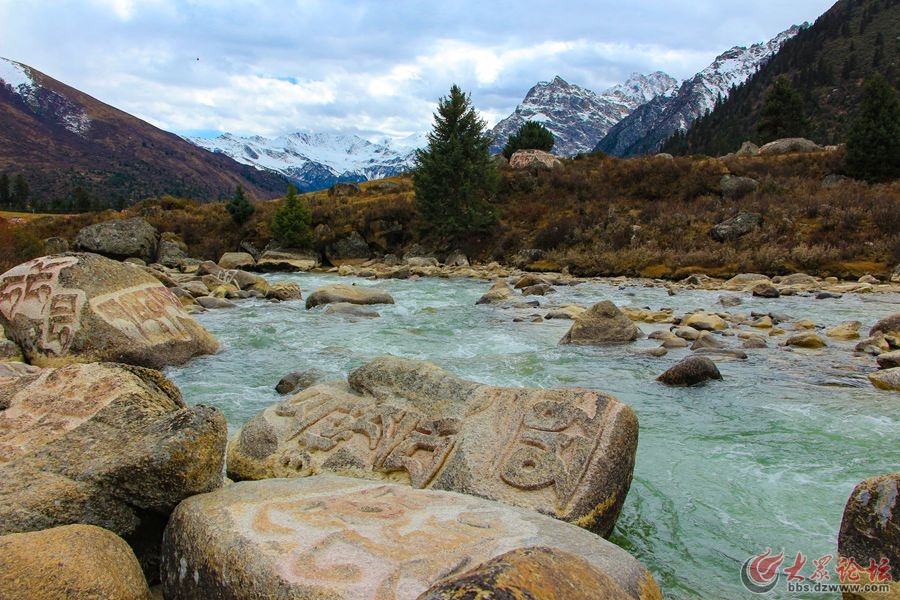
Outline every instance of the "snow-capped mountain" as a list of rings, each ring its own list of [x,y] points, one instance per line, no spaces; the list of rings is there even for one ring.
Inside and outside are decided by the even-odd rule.
[[[755,44],[749,47],[736,46],[720,55],[706,68],[682,83],[676,94],[658,96],[634,111],[609,130],[605,137],[596,145],[596,150],[619,156],[629,156],[656,152],[665,140],[677,131],[686,131],[693,121],[714,108],[719,98],[727,98],[733,86],[739,86],[748,79],[777,52],[786,41],[796,35],[802,28],[794,26],[765,43]]]
[[[28,108],[38,114],[51,115],[55,118],[57,122],[68,130],[83,137],[87,134],[90,129],[92,121],[84,109],[67,97],[52,90],[48,90],[37,81],[30,67],[14,61],[0,57],[0,85],[4,86],[7,90],[17,95]]]
[[[638,107],[660,95],[675,92],[678,81],[663,72],[656,72],[649,75],[633,74],[626,82],[612,87],[600,94],[567,82],[557,75],[552,82],[540,82],[529,90],[523,101],[510,116],[499,122],[491,132],[495,140],[492,151],[500,152],[508,139],[513,134],[528,120],[540,122],[553,133],[555,140],[553,154],[568,156],[590,151],[609,129]]]
[[[242,163],[281,173],[296,183],[301,191],[325,189],[338,182],[356,182],[387,177],[407,171],[412,167],[416,148],[425,145],[424,137],[412,136],[398,142],[387,140],[380,143],[374,143],[354,135],[300,132],[274,138],[267,138],[259,136],[239,137],[227,133],[214,138],[186,138],[191,142],[210,151],[224,154]]]

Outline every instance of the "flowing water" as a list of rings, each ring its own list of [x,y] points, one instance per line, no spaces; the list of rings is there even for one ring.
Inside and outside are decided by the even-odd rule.
[[[385,355],[428,360],[464,378],[496,385],[536,387],[587,387],[609,392],[633,407],[640,420],[640,434],[633,482],[613,539],[650,568],[667,598],[751,598],[739,581],[742,562],[766,550],[785,551],[785,568],[800,551],[809,561],[800,575],[811,576],[813,559],[836,553],[836,538],[845,501],[862,478],[900,470],[900,394],[873,389],[864,374],[875,367],[873,358],[853,356],[853,343],[829,340],[828,349],[790,351],[771,341],[768,349],[748,350],[748,361],[717,361],[724,380],[690,388],[667,388],[654,378],[690,350],[674,350],[661,359],[635,355],[635,348],[656,346],[652,340],[606,347],[557,346],[571,321],[526,322],[529,315],[546,313],[546,306],[571,302],[587,306],[606,298],[621,306],[673,307],[677,315],[698,308],[717,310],[718,292],[684,290],[671,298],[661,287],[594,282],[559,288],[557,293],[540,300],[543,307],[510,309],[474,304],[490,285],[482,281],[425,279],[417,280],[353,281],[387,290],[397,303],[378,307],[380,318],[353,318],[304,309],[304,302],[244,301],[238,308],[208,312],[196,318],[223,342],[224,351],[166,371],[180,387],[188,403],[213,405],[227,416],[231,430],[280,397],[273,388],[284,373],[315,367],[339,377],[372,358]],[[900,294],[846,295],[840,300],[815,300],[809,297],[753,298],[745,294],[743,304],[731,312],[777,312],[828,327],[856,318],[866,331],[877,319],[900,310]],[[278,274],[268,279],[300,283],[305,295],[320,285],[352,282],[329,274]],[[645,333],[665,326],[640,324]],[[788,597],[784,585],[772,595]],[[828,567],[834,582],[836,557]],[[722,338],[737,347],[737,338]]]

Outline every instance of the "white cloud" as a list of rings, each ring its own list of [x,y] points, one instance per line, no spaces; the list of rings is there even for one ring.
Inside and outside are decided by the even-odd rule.
[[[532,0],[465,1],[439,4],[400,0],[384,3],[344,0],[71,0],[50,3],[0,0],[0,51],[7,58],[23,62],[123,110],[173,131],[217,130],[245,134],[275,135],[300,129],[362,132],[372,137],[401,136],[430,129],[436,102],[454,82],[472,94],[473,101],[490,123],[508,115],[533,84],[560,75],[570,82],[600,91],[627,78],[633,72],[665,71],[679,78],[690,76],[732,45],[759,42],[802,20],[812,20],[834,0],[762,0],[752,3],[735,0],[652,1],[570,0],[562,11]]]

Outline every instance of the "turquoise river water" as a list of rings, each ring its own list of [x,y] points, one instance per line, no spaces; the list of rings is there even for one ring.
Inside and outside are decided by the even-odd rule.
[[[873,358],[853,356],[853,342],[834,342],[822,350],[790,351],[771,341],[768,349],[748,350],[748,361],[717,361],[724,380],[690,388],[666,388],[654,378],[690,350],[674,350],[659,359],[634,354],[636,348],[657,346],[653,340],[605,347],[557,346],[571,321],[514,322],[513,318],[545,313],[548,307],[570,302],[587,306],[606,298],[620,306],[673,307],[678,315],[696,309],[720,310],[717,292],[684,290],[669,298],[664,288],[635,283],[589,282],[563,288],[540,300],[541,308],[506,308],[474,305],[490,284],[482,281],[437,279],[366,281],[321,274],[277,274],[267,278],[300,283],[304,296],[321,285],[340,282],[376,286],[392,294],[397,304],[377,307],[380,318],[356,319],[305,309],[303,302],[243,301],[238,308],[207,312],[196,318],[223,342],[223,352],[166,372],[180,387],[187,403],[212,405],[225,413],[232,429],[281,397],[273,389],[284,373],[316,367],[339,377],[372,358],[385,355],[427,360],[468,379],[496,385],[536,387],[586,387],[608,392],[632,406],[640,420],[640,435],[633,483],[612,540],[632,553],[652,571],[667,598],[737,599],[753,596],[740,584],[741,563],[767,549],[785,550],[787,568],[799,551],[809,560],[801,575],[811,576],[813,559],[836,553],[836,539],[843,507],[854,486],[864,478],[900,470],[900,393],[875,390],[864,375],[875,367]],[[754,298],[744,293],[744,303],[729,312],[777,312],[828,327],[856,318],[866,331],[878,318],[900,311],[900,294],[845,295],[840,300],[816,300],[810,297]],[[767,597],[792,597],[783,581]],[[645,333],[666,326],[640,324]],[[840,597],[813,593],[802,597]],[[836,557],[829,566],[833,582]]]

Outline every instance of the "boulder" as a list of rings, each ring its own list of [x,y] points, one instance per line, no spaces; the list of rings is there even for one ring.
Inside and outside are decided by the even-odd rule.
[[[778,278],[778,284],[786,286],[803,286],[818,285],[818,280],[814,277],[804,273],[794,273]]]
[[[270,292],[271,287],[266,279],[256,274],[241,270],[230,271],[230,281],[237,286],[243,291],[257,292],[266,297]]]
[[[719,337],[707,331],[702,331],[700,334],[690,347],[694,351],[702,349],[716,349],[723,348],[726,346]]]
[[[295,283],[285,282],[276,282],[270,286],[266,292],[265,297],[271,299],[282,301],[297,300],[301,299],[301,289],[299,285]]]
[[[449,490],[476,495],[548,514],[607,536],[611,531],[629,489],[637,439],[637,420],[631,408],[608,395],[587,389],[530,389],[494,387],[460,379],[428,363],[391,358],[374,360],[351,372],[347,384],[336,382],[317,385],[257,414],[231,439],[228,452],[228,474],[234,480],[307,476],[325,471],[408,483],[414,487]]]
[[[144,219],[139,217],[129,219],[123,220],[110,220],[88,226],[80,230],[74,243],[74,249],[99,254],[115,260],[123,260],[130,257],[137,257],[148,263],[156,261],[159,236],[157,230]]]
[[[276,386],[276,391],[282,395],[300,392],[314,385],[323,379],[325,375],[324,371],[314,368],[301,371],[295,371],[287,374],[280,380]]]
[[[621,342],[631,342],[643,336],[641,330],[609,300],[604,300],[594,305],[584,312],[575,317],[574,322],[569,330],[559,342],[561,344],[591,345]]]
[[[686,316],[681,320],[681,325],[691,327],[697,330],[713,331],[724,330],[728,328],[727,322],[721,317],[715,314],[700,311]]]
[[[365,239],[356,231],[352,231],[351,234],[343,238],[339,239],[327,247],[325,252],[326,258],[333,266],[351,265],[358,265],[368,261],[371,257],[371,251]]]
[[[420,596],[416,600],[450,600],[464,598],[532,598],[544,600],[595,600],[599,598],[637,598],[620,587],[614,579],[579,556],[555,548],[541,547],[529,547],[510,551],[462,573],[450,576],[436,583]],[[650,597],[650,590],[646,590],[643,597]]]
[[[513,153],[509,161],[510,168],[515,169],[554,169],[562,167],[562,162],[555,156],[549,152],[533,149],[527,150],[519,150]]]
[[[875,335],[880,332],[886,336],[891,335],[897,336],[900,335],[900,311],[887,317],[883,318],[876,322],[869,332],[870,337]]]
[[[0,381],[0,536],[76,523],[92,524],[111,530],[130,543],[147,574],[155,572],[163,526],[172,509],[185,497],[221,486],[227,428],[223,415],[205,406],[186,407],[177,388],[158,371],[120,364],[95,363],[70,365]]]
[[[410,267],[439,267],[439,262],[436,258],[428,256],[429,257],[421,256],[412,256],[404,260],[405,264]]]
[[[544,296],[556,290],[550,285],[548,284],[540,284],[538,285],[531,286],[520,289],[523,296],[535,295],[538,296]]]
[[[582,568],[582,561],[606,576],[615,587],[600,588],[621,590],[626,598],[661,598],[659,589],[647,570],[624,550],[588,532],[537,513],[462,494],[414,489],[401,485],[328,476],[235,483],[215,492],[192,497],[179,505],[167,527],[163,545],[163,596],[185,600],[213,598],[327,598],[332,600],[372,598],[413,600],[436,582],[468,565],[479,565],[511,551],[542,545],[580,558],[571,568]]]
[[[43,240],[43,252],[48,255],[53,254],[67,253],[71,250],[68,242],[65,238],[57,237],[51,237]]]
[[[168,268],[177,268],[188,258],[187,251],[187,247],[184,243],[165,235],[159,242],[156,258],[156,262]]]
[[[552,310],[547,313],[544,318],[547,319],[552,319],[573,320],[586,311],[585,308],[577,305],[567,304]]]
[[[811,140],[803,138],[784,138],[767,143],[760,147],[759,152],[759,156],[768,156],[792,153],[802,153],[819,151],[823,148]]]
[[[741,146],[739,150],[735,152],[735,156],[742,157],[750,157],[758,155],[759,151],[759,146],[754,143],[750,141],[744,141]]]
[[[692,386],[710,380],[721,380],[722,377],[715,363],[710,359],[703,356],[692,355],[683,359],[667,370],[656,379],[662,383],[671,386]]]
[[[24,356],[21,348],[14,341],[7,339],[2,326],[0,326],[0,364],[7,361],[20,362],[24,362]]]
[[[226,252],[219,258],[218,265],[227,270],[252,268],[256,266],[256,261],[250,253],[244,252]]]
[[[900,349],[895,351],[886,352],[877,356],[876,361],[880,369],[890,369],[900,367]]]
[[[890,346],[884,334],[880,331],[857,343],[855,347],[855,351],[870,354],[877,356],[890,350]]]
[[[810,331],[804,331],[804,332],[793,335],[784,341],[782,345],[796,347],[811,349],[821,348],[827,346],[826,342],[821,337],[815,333]]]
[[[310,251],[294,250],[266,250],[260,257],[256,265],[256,269],[264,271],[285,271],[289,272],[300,271],[308,271],[319,266],[320,262],[318,255]]]
[[[868,374],[869,381],[877,388],[884,390],[900,391],[900,367],[895,367],[881,370]]]
[[[752,295],[756,297],[769,298],[777,298],[781,295],[778,289],[770,282],[760,282],[753,285],[750,290]]]
[[[452,252],[445,258],[444,263],[446,267],[466,267],[470,266],[470,262],[464,253],[457,250]]]
[[[729,295],[723,295],[718,298],[717,302],[722,306],[726,308],[730,308],[738,306],[742,304],[743,300],[739,296]]]
[[[736,200],[756,191],[759,186],[759,182],[753,178],[737,176],[726,174],[721,177],[720,182],[720,187],[724,198],[730,200]],[[758,220],[760,216],[754,215]],[[751,213],[741,213],[745,215]],[[754,226],[758,225],[758,221]]]
[[[726,281],[723,285],[724,288],[728,290],[743,290],[758,282],[771,282],[771,279],[767,275],[752,273],[741,273]]]
[[[82,600],[106,598],[120,600],[151,600],[150,590],[135,555],[126,542],[110,531],[95,526],[74,524],[33,532],[0,536],[0,596],[6,600]]]
[[[394,299],[388,293],[371,287],[341,284],[334,284],[321,287],[308,296],[305,305],[307,309],[326,304],[342,302],[361,305],[394,304]]]
[[[197,304],[205,309],[217,309],[236,308],[235,304],[221,297],[207,296],[200,296],[195,298],[196,305]]]
[[[75,253],[38,258],[19,265],[0,276],[0,323],[23,350],[29,362],[41,366],[52,366],[74,362],[114,361],[157,368],[172,364],[180,364],[195,356],[218,351],[218,341],[185,312],[177,298],[160,282],[140,269],[88,253]]]
[[[329,188],[328,195],[332,197],[345,197],[359,195],[361,192],[361,188],[357,183],[351,182],[339,182],[341,183],[336,183]]]
[[[860,584],[878,583],[890,585],[890,591],[851,597],[875,600],[900,597],[900,579],[896,573],[896,566],[900,560],[900,473],[894,473],[869,478],[858,484],[850,495],[844,510],[837,540],[839,561],[853,559],[859,567]],[[877,567],[872,570],[873,578],[865,571],[873,566]]]
[[[825,332],[827,337],[835,339],[848,341],[857,339],[860,337],[859,330],[862,324],[860,321],[848,321],[829,329]]]
[[[476,301],[476,305],[485,304],[492,304],[502,302],[508,300],[513,297],[514,293],[513,290],[505,280],[497,280],[488,291],[484,294]]]

